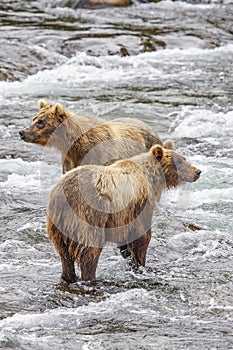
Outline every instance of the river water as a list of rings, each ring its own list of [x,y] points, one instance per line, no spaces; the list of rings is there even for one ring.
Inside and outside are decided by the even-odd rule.
[[[58,349],[93,350],[143,349],[147,350],[206,349],[233,349],[233,290],[232,273],[233,239],[232,235],[233,219],[233,117],[232,102],[233,46],[232,42],[233,24],[233,7],[230,1],[210,1],[141,3],[135,2],[131,7],[94,10],[74,10],[64,7],[64,1],[2,1],[0,5],[0,63],[0,101],[1,105],[0,124],[1,147],[0,152],[0,293],[0,349]],[[46,194],[60,176],[61,170],[58,154],[18,140],[18,131],[31,122],[33,116],[37,111],[37,101],[41,98],[63,103],[69,110],[82,114],[98,116],[107,119],[118,117],[135,117],[147,122],[154,127],[162,139],[173,138],[177,150],[203,171],[201,177],[196,183],[165,193],[153,221],[153,235],[149,248],[146,268],[134,273],[127,261],[122,259],[116,247],[110,245],[105,248],[99,262],[96,284],[89,285],[78,282],[70,286],[60,282],[60,260],[45,232]]]

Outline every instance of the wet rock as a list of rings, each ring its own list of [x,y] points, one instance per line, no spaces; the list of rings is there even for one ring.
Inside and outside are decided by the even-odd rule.
[[[140,0],[140,2],[145,3],[151,3],[149,2],[156,3],[162,1],[160,0]]]
[[[122,57],[129,56],[130,56],[128,51],[125,47],[121,47],[120,50],[120,54]]]
[[[191,230],[192,231],[196,231],[203,230],[203,228],[195,224],[189,223],[184,223],[184,226]]]
[[[150,38],[146,38],[148,39],[142,41],[141,43],[143,52],[157,51],[156,50],[156,45],[155,47],[154,43],[151,42]]]
[[[40,69],[53,67],[60,59],[60,55],[50,54],[49,47],[46,49],[39,45],[34,45],[33,41],[32,43],[27,43],[25,38],[25,43],[20,42],[24,39],[19,39],[19,42],[15,42],[15,40],[5,38],[0,40],[0,44],[5,50],[1,50],[0,57],[0,81],[9,81],[22,80],[30,74],[36,74]]]
[[[141,41],[140,46],[142,47],[142,51],[145,52],[149,52],[156,51],[158,47],[160,47],[165,48],[166,46],[165,42],[161,41],[163,40],[158,40],[154,38],[149,37]]]
[[[95,9],[112,6],[128,6],[132,4],[132,1],[130,0],[79,0],[79,1],[72,2],[74,1],[67,1],[69,2],[65,5],[75,9],[82,8],[91,9]]]

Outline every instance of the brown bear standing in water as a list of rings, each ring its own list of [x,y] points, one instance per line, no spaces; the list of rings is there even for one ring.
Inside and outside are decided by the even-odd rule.
[[[61,152],[62,164],[64,173],[81,164],[110,164],[117,160],[131,157],[135,155],[149,150],[152,145],[157,144],[163,144],[157,135],[149,125],[139,120],[132,118],[118,118],[111,121],[107,121],[98,118],[81,116],[77,116],[69,112],[59,103],[53,105],[44,100],[39,100],[39,111],[33,119],[33,123],[23,130],[19,132],[21,139],[26,142],[33,143],[43,146],[53,147],[57,149]],[[123,257],[128,257],[130,254],[125,244],[119,247]],[[167,142],[163,145],[168,148],[172,147],[171,143]]]
[[[42,100],[39,103],[39,112],[33,119],[33,123],[18,133],[23,141],[45,146],[54,147],[60,151],[62,156],[63,173],[73,168],[82,164],[99,164],[101,165],[110,164],[117,160],[127,158],[146,151],[154,144],[162,144],[161,140],[154,132],[152,128],[140,120],[128,118],[119,118],[112,121],[105,121],[101,119],[91,117],[76,116],[64,109],[62,105],[58,103],[53,106],[46,101]]]
[[[62,265],[62,278],[68,282],[76,281],[74,262],[76,261],[80,267],[82,280],[94,280],[99,257],[105,242],[113,242],[119,245],[126,242],[134,263],[140,265],[145,266],[147,248],[150,240],[152,216],[155,205],[160,199],[162,191],[166,188],[176,187],[185,182],[194,182],[199,178],[201,171],[187,162],[184,158],[173,151],[164,148],[160,145],[155,145],[147,152],[128,159],[118,161],[109,166],[91,165],[86,165],[78,167],[65,174],[51,192],[47,215],[47,228],[48,236],[53,242],[60,256]]]

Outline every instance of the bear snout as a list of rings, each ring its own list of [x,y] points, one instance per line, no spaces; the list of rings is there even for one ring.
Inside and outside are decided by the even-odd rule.
[[[20,130],[19,133],[21,139],[24,140],[25,138],[25,131],[24,130]]]
[[[194,179],[195,182],[198,178],[199,180],[199,178],[201,174],[201,170],[197,169],[196,168]]]

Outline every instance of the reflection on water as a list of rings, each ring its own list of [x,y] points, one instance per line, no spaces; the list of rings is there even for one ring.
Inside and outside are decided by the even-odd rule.
[[[62,1],[4,1],[0,5],[1,16],[0,91],[1,110],[0,135],[1,139],[0,160],[0,195],[2,205],[0,209],[0,345],[4,349],[152,349],[232,349],[232,258],[233,248],[231,222],[233,189],[232,178],[232,151],[233,117],[231,96],[233,55],[230,1],[197,3],[163,1],[153,4],[136,3],[129,8],[113,8],[91,11],[66,9]],[[147,268],[134,272],[128,261],[123,260],[114,246],[105,247],[97,270],[98,281],[93,284],[84,284],[79,281],[71,286],[60,282],[60,261],[45,231],[46,204],[43,197],[42,184],[47,184],[47,191],[61,175],[59,155],[19,141],[18,131],[30,122],[37,111],[37,100],[42,97],[63,104],[70,110],[82,114],[96,115],[109,120],[118,117],[135,117],[151,124],[163,139],[174,138],[177,150],[203,171],[200,180],[191,186],[167,192],[163,197],[153,222],[153,235],[148,252]]]

